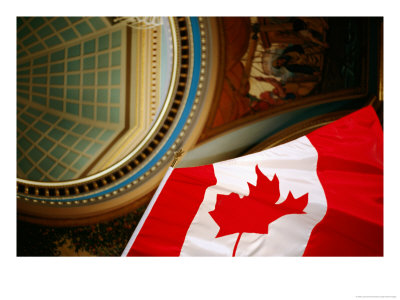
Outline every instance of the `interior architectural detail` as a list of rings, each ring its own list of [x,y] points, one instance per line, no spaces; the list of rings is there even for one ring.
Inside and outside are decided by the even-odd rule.
[[[17,58],[16,72],[17,174],[16,191],[18,219],[17,254],[22,256],[77,255],[120,255],[158,185],[180,149],[184,154],[174,162],[176,168],[203,165],[252,153],[287,142],[369,104],[373,105],[383,123],[383,18],[369,17],[159,17],[39,17],[21,16],[16,18]]]
[[[135,195],[142,195],[151,190],[162,176],[172,157],[174,151],[183,146],[189,137],[193,138],[201,125],[200,111],[206,110],[211,98],[206,96],[214,92],[209,80],[217,70],[212,68],[208,48],[218,49],[218,43],[211,30],[216,21],[202,18],[162,18],[160,26],[132,28],[126,19],[112,22],[105,18],[43,18],[40,24],[36,18],[19,18],[20,32],[28,28],[30,33],[21,36],[21,53],[30,53],[20,58],[18,64],[18,177],[18,190],[19,210],[28,213],[53,216],[85,216],[123,205],[122,197],[132,202],[131,190]],[[68,30],[75,34],[65,45],[44,46],[49,38],[45,35],[40,39],[43,28],[51,28],[55,37],[59,35],[67,42],[64,32]],[[39,36],[34,43],[43,46],[43,50],[33,51],[25,40]],[[53,24],[68,24],[59,33]],[[60,207],[69,207],[64,212]],[[93,23],[103,25],[95,27]],[[80,31],[84,27],[88,30]]]

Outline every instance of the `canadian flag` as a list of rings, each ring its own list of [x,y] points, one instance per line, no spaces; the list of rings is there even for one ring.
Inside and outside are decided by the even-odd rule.
[[[198,167],[169,169],[126,247],[122,256],[383,256],[383,134],[381,126],[373,108],[368,106],[296,140],[261,152],[218,163]]]

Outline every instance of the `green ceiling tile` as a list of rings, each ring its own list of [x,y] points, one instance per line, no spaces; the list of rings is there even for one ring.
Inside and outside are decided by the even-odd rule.
[[[80,34],[82,36],[92,33],[93,31],[90,27],[87,22],[83,21],[85,22],[82,22],[76,25],[75,27]]]
[[[21,130],[19,131],[24,131],[27,127],[21,120],[17,119],[17,129]]]
[[[40,160],[45,154],[37,148],[35,146],[28,154],[31,159],[36,162]]]
[[[25,138],[23,137],[21,137],[18,141],[18,145],[25,151],[31,147],[32,143]]]
[[[65,130],[69,130],[71,128],[75,125],[75,122],[72,121],[67,119],[63,119],[56,125]]]
[[[41,17],[33,17],[30,22],[30,26],[35,29],[36,29],[45,23],[45,20]]]
[[[80,135],[84,134],[84,133],[91,127],[85,124],[79,123],[80,124],[76,124],[78,125],[74,127],[72,131]]]
[[[33,35],[31,35],[24,40],[23,39],[22,44],[26,47],[38,41],[38,40],[35,35],[31,34]]]
[[[43,116],[43,120],[44,120],[52,124],[56,123],[57,122],[59,118],[56,116],[52,114],[48,113],[47,113]]]
[[[82,19],[82,17],[68,17],[68,18],[71,23],[75,23]]]
[[[97,85],[108,85],[108,71],[100,71],[99,73],[98,71]]]
[[[87,136],[94,139],[99,135],[102,130],[101,128],[94,127],[92,128],[91,128],[89,132],[85,135]]]
[[[83,89],[83,95],[82,97],[84,102],[93,102],[94,100],[94,90],[92,89]]]
[[[48,55],[43,55],[45,56],[42,56],[33,60],[33,65],[39,65],[44,64],[48,62]]]
[[[20,69],[30,67],[30,61],[23,63],[17,65],[17,69]]]
[[[112,130],[106,130],[100,137],[99,139],[106,142],[107,141],[110,139],[115,132]]]
[[[97,106],[96,115],[96,119],[97,121],[101,121],[106,122],[107,120],[107,115],[108,111],[107,107]]]
[[[31,53],[34,53],[42,50],[46,48],[42,45],[44,44],[38,43],[40,44],[37,44],[33,46],[28,49]]]
[[[99,30],[106,27],[106,26],[101,18],[97,17],[91,17],[93,18],[89,18],[89,21],[93,26],[96,30]]]
[[[68,49],[68,58],[70,58],[80,56],[81,50],[81,45],[79,44],[74,46],[73,46],[69,48]]]
[[[29,90],[29,86],[24,84],[17,84],[17,89],[19,90],[23,90],[28,91]]]
[[[27,110],[27,112],[36,116],[40,116],[42,113],[42,111],[40,111],[32,107],[29,107]]]
[[[97,102],[100,103],[107,103],[108,99],[108,89],[98,89],[97,92]]]
[[[29,81],[29,77],[17,77],[17,83],[29,83],[30,79]]]
[[[108,67],[109,63],[109,57],[108,53],[104,53],[106,54],[102,54],[98,56],[97,67],[99,68],[103,68]]]
[[[34,127],[40,131],[44,133],[51,127],[49,125],[44,123],[40,121],[39,121],[35,123]]]
[[[36,131],[32,129],[28,130],[30,131],[27,131],[26,135],[31,141],[35,142],[40,139],[41,135]]]
[[[54,160],[47,156],[39,163],[39,166],[42,170],[47,171],[49,170],[54,166],[55,162]]]
[[[41,38],[45,38],[46,37],[53,33],[54,33],[54,32],[49,25],[46,25],[37,32],[38,34]]]
[[[79,138],[75,136],[70,134],[67,134],[63,140],[60,142],[66,146],[70,147],[73,146],[78,139]]]
[[[101,150],[102,145],[98,143],[93,143],[90,148],[86,151],[87,154],[92,155],[97,154],[95,153],[99,151],[100,148]]]
[[[114,85],[119,85],[120,83],[120,70],[112,70],[111,73],[111,84]]]
[[[76,144],[75,149],[82,152],[83,152],[90,143],[91,142],[85,139],[82,139]]]
[[[26,104],[21,102],[17,101],[17,107],[23,109],[27,106]]]
[[[40,181],[43,175],[37,168],[36,168],[32,169],[32,170],[27,177],[31,180]]]
[[[27,52],[23,51],[17,54],[17,58],[19,59],[23,57],[27,56]]]
[[[73,75],[67,75],[67,85],[69,86],[74,85],[78,85],[79,87],[80,83],[80,74],[75,74]]]
[[[89,54],[95,52],[95,39],[91,39],[93,40],[90,40],[84,43],[84,54]]]
[[[94,69],[95,65],[95,57],[93,56],[89,57],[87,57],[83,59],[83,69],[85,70],[89,70]]]
[[[50,69],[50,73],[55,73],[64,72],[64,62],[59,63],[51,64]]]
[[[59,179],[64,180],[70,180],[74,178],[76,173],[70,170],[66,170],[68,171]]]
[[[57,141],[63,137],[65,133],[65,132],[62,131],[56,128],[54,128],[49,132],[48,136],[49,136],[55,140]]]
[[[17,17],[17,29],[19,29],[24,23],[23,19],[21,17]]]
[[[112,66],[119,66],[121,63],[121,53],[119,50],[117,51],[112,52],[112,56],[111,63]]]
[[[65,163],[69,165],[71,165],[75,159],[79,156],[77,153],[71,151],[61,160]]]
[[[39,146],[45,150],[48,151],[53,147],[54,143],[48,139],[47,138],[44,138],[39,142]]]
[[[64,89],[62,88],[55,88],[51,87],[50,90],[50,96],[55,97],[63,98],[64,96]]]
[[[25,99],[29,99],[29,95],[25,93],[21,92],[17,92],[17,96],[25,98]]]
[[[27,70],[21,70],[17,71],[17,76],[28,75],[30,74],[30,70],[29,69]]]
[[[62,42],[59,38],[59,37],[55,35],[49,38],[44,41],[48,47],[53,47],[57,45],[62,43]]]
[[[33,123],[34,121],[34,119],[30,116],[24,113],[25,114],[23,114],[19,117],[29,124]]]
[[[55,110],[63,111],[63,101],[55,99],[50,99],[49,106],[50,104],[50,108],[57,109]]]
[[[73,114],[78,116],[79,114],[79,104],[77,103],[67,102],[66,105],[66,112],[69,113]]]
[[[81,156],[76,162],[73,166],[74,168],[79,170],[80,169],[84,167],[86,165],[89,160],[87,157],[83,156]]]
[[[74,39],[78,37],[76,33],[74,32],[72,28],[68,28],[70,29],[67,29],[61,32],[60,33],[62,37],[65,41],[69,41]]]
[[[63,85],[64,83],[64,76],[60,75],[56,76],[51,76],[50,79],[50,84],[59,85]]]
[[[58,60],[63,60],[65,57],[65,51],[63,48],[62,50],[55,52],[51,54],[51,62],[60,61]]]
[[[110,122],[115,123],[119,123],[119,114],[120,110],[119,108],[111,107],[110,110]]]
[[[104,35],[98,38],[98,51],[102,51],[108,49],[109,47],[109,35],[107,34],[105,35]]]
[[[67,64],[67,70],[68,72],[73,71],[79,71],[80,69],[80,59],[77,60],[71,61],[70,60]]]
[[[68,150],[60,145],[57,145],[50,153],[52,156],[58,159],[60,159],[67,151]]]
[[[17,161],[21,159],[23,156],[23,155],[22,151],[18,148],[17,149]]]
[[[56,30],[60,30],[68,26],[68,22],[62,17],[59,17],[57,18],[53,21],[51,23],[55,28]]]
[[[49,174],[53,177],[58,179],[61,175],[66,169],[66,168],[59,164],[55,166]]]
[[[17,115],[18,117],[23,109],[24,109],[25,105],[21,102],[17,100]]]
[[[93,86],[94,84],[94,77],[95,79],[94,73],[84,73],[83,76],[83,85],[86,86]]]
[[[31,33],[30,29],[26,26],[24,27],[18,31],[17,36],[18,40],[20,40],[27,36],[27,35]]]
[[[18,164],[18,165],[24,173],[27,173],[33,166],[33,165],[25,156]]]
[[[80,93],[80,89],[72,88],[67,88],[66,98],[72,100],[79,100]]]
[[[82,116],[86,118],[93,119],[94,117],[94,109],[93,105],[82,105]]]
[[[43,67],[34,68],[33,70],[33,74],[46,74],[47,72],[47,66],[43,66]]]
[[[44,95],[48,94],[47,93],[47,88],[45,87],[37,86],[33,86],[32,88],[32,92],[37,93]]]
[[[43,76],[41,77],[33,77],[32,79],[32,83],[37,84],[46,84],[47,82],[47,77]]]
[[[119,47],[121,44],[121,31],[117,31],[112,33],[112,48]]]

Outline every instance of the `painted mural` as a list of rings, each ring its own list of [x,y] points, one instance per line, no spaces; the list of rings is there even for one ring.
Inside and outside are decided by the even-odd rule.
[[[339,99],[361,91],[366,82],[362,71],[367,68],[366,64],[368,35],[368,18],[278,17],[222,18],[225,37],[225,71],[222,90],[220,94],[213,114],[202,137],[203,140],[253,119],[263,117],[306,105],[322,103],[327,100]]]

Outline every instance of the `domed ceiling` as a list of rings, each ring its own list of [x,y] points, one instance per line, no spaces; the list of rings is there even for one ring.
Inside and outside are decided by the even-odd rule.
[[[128,27],[122,23],[112,26],[107,19],[97,18],[19,18],[19,46],[18,55],[21,62],[18,67],[18,177],[25,179],[48,182],[70,180],[93,174],[106,168],[118,159],[119,147],[115,144],[129,134],[129,148],[134,147],[151,125],[165,101],[172,73],[173,52],[171,29],[167,18],[161,19],[166,26],[159,26],[152,30],[132,30],[129,34],[130,44],[128,49]]]
[[[49,217],[76,217],[93,215],[125,205],[153,189],[163,175],[177,149],[190,147],[199,134],[205,119],[199,116],[199,111],[207,112],[216,85],[209,79],[215,76],[218,64],[210,64],[218,58],[210,56],[208,48],[218,49],[218,30],[210,30],[217,25],[214,19],[151,17],[144,18],[66,17],[17,17],[17,195],[19,212],[29,215]]]

